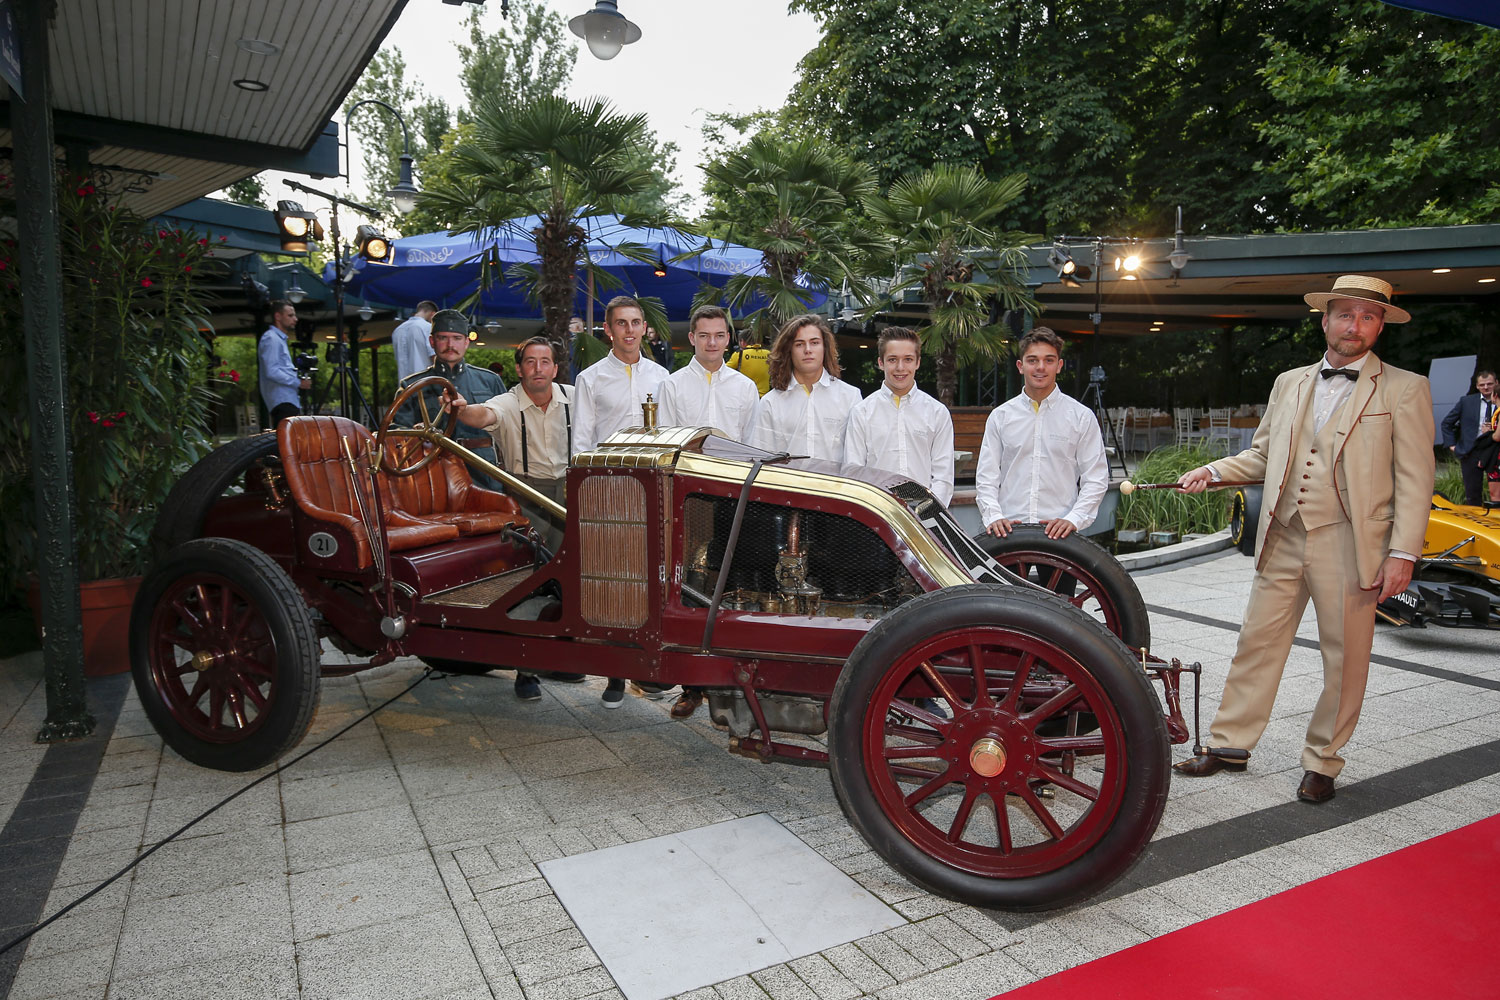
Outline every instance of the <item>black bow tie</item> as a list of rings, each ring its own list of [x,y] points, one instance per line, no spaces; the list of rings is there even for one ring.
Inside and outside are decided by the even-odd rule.
[[[1345,368],[1323,368],[1320,373],[1322,378],[1326,380],[1338,376],[1346,377],[1350,382],[1358,380],[1359,375],[1359,371],[1355,369]]]

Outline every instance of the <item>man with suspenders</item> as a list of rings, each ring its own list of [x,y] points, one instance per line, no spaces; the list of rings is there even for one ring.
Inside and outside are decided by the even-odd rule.
[[[454,402],[464,425],[489,432],[494,439],[502,466],[513,475],[560,504],[566,505],[566,477],[572,446],[572,403],[570,387],[555,382],[559,364],[556,344],[545,336],[535,336],[522,343],[516,351],[518,382],[509,390],[481,403]],[[537,515],[532,521],[548,549],[555,552],[563,537],[562,525]],[[536,676],[517,671],[516,695],[526,701],[541,698]],[[582,681],[583,674],[553,674],[553,680]]]

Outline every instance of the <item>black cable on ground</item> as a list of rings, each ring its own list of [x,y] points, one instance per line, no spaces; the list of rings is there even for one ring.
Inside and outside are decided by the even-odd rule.
[[[432,675],[434,671],[429,667],[409,686],[353,721],[326,739],[221,800],[142,853],[109,878],[31,929],[0,947],[0,956],[26,941],[34,935],[105,889],[130,871],[151,855],[198,823],[240,796],[316,752],[408,693]]]

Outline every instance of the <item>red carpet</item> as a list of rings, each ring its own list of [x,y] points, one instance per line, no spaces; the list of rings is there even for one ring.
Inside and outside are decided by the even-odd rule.
[[[1495,1000],[1500,997],[1500,819],[1500,815],[1358,865],[1006,993],[1005,1000],[1075,1000],[1184,998],[1362,1000]]]

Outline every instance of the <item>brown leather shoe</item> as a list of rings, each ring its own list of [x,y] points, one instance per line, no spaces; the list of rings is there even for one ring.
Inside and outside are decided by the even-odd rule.
[[[692,716],[704,699],[703,693],[695,689],[685,689],[682,694],[671,708],[670,713],[671,717],[679,719],[685,719]]]
[[[1215,756],[1203,755],[1193,757],[1173,765],[1174,770],[1183,775],[1193,777],[1206,777],[1224,770],[1233,773],[1245,772],[1247,766],[1246,762],[1231,761]]]
[[[1331,799],[1335,796],[1334,778],[1317,772],[1306,771],[1298,789],[1297,796],[1299,800],[1312,803],[1321,803]]]

